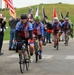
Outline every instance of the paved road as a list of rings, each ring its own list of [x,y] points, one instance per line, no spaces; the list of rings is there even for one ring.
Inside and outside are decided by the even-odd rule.
[[[60,42],[59,50],[57,52],[57,50],[53,48],[53,44],[48,44],[48,45],[43,47],[43,59],[38,61],[38,63],[35,63],[35,60],[34,62],[30,64],[30,68],[29,71],[25,71],[25,73],[23,75],[70,75],[74,75],[74,39],[70,39],[69,46],[64,46],[64,43],[62,42]],[[8,43],[6,42],[4,42],[3,47],[3,49],[2,49],[4,53],[4,55],[2,56],[0,56],[0,75],[22,75],[22,74],[20,73],[18,61],[18,54],[13,51],[9,51],[8,48]]]

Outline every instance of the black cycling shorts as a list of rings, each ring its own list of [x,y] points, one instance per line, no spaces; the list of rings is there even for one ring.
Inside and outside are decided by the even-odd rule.
[[[17,41],[18,46],[18,50],[21,50],[22,48],[23,43],[22,40],[24,40],[24,42],[27,46],[28,44],[28,39],[29,38],[25,39],[22,38]]]

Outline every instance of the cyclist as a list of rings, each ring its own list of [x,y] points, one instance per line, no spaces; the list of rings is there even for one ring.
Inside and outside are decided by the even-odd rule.
[[[52,25],[54,38],[54,48],[56,48],[57,38],[59,38],[59,34],[61,30],[61,26],[62,26],[60,22],[59,23],[58,18],[54,18],[53,21]]]
[[[42,43],[44,32],[44,28],[43,24],[40,20],[40,16],[36,16],[38,17],[35,17],[33,24],[33,34],[38,37],[39,41],[39,59],[42,59]]]
[[[32,35],[33,27],[32,29],[32,24],[28,21],[28,17],[27,14],[21,14],[21,18],[20,16],[21,20],[17,23],[16,28],[16,38],[18,46],[18,50],[19,56],[20,56],[22,45],[22,39],[23,41],[24,39],[27,46],[29,42],[30,43],[30,47],[29,45],[30,49],[30,55],[33,56],[34,44],[33,38]],[[31,58],[30,60],[32,61],[34,59]]]
[[[65,18],[65,20],[62,24],[62,26],[65,36],[65,40],[66,38],[66,32],[68,32],[69,34],[70,30],[70,25],[69,18]],[[65,42],[65,44],[66,44],[66,43]]]

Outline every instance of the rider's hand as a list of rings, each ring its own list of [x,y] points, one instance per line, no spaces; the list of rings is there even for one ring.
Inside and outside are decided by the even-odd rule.
[[[30,43],[30,39],[29,38],[28,43]]]
[[[6,17],[2,18],[5,20],[3,21],[6,21]]]
[[[14,42],[17,42],[17,40],[14,40]]]

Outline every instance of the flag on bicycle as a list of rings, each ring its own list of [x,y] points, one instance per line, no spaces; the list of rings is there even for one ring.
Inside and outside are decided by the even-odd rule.
[[[42,5],[42,16],[44,19],[45,14],[44,7]]]
[[[16,14],[15,11],[12,0],[4,0],[7,6],[8,9],[9,7],[10,15],[14,18],[16,18]]]
[[[61,11],[60,13],[60,17],[63,18],[65,17],[63,15]]]
[[[35,17],[39,16],[39,5],[36,9]]]
[[[47,16],[45,13],[44,7],[42,5],[42,15],[43,19],[44,17],[48,17]]]
[[[69,18],[69,12],[68,10],[65,18]]]
[[[56,8],[54,8],[53,11],[53,19],[58,19]]]

